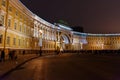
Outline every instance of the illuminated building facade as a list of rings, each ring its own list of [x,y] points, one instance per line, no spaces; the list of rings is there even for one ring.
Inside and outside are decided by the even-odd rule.
[[[87,44],[83,47],[87,50],[119,50],[120,48],[120,34],[87,34],[86,41],[87,39]]]
[[[41,45],[43,48],[43,50],[49,50],[47,49],[54,50],[54,45],[56,38],[56,30],[54,25],[49,23],[46,21],[42,19],[33,13],[28,9],[18,0],[0,0],[0,48],[2,49],[4,48],[7,52],[7,49],[13,49],[19,52],[24,50],[26,51],[37,50],[41,49],[40,48]],[[37,44],[40,43],[40,45]],[[41,44],[42,43],[44,44]]]
[[[38,16],[36,15],[28,9],[18,0],[0,0],[0,49],[5,49],[6,52],[8,52],[8,50],[16,50],[17,53],[21,53],[25,50],[26,52],[39,51],[41,47],[43,51],[48,52],[48,51],[51,52],[55,51],[57,48],[58,47],[62,50],[66,51],[69,50],[97,50],[110,49],[117,50],[115,49],[120,49],[120,34],[93,34],[76,32],[74,31],[70,28],[66,26],[59,24],[52,24],[42,19]]]

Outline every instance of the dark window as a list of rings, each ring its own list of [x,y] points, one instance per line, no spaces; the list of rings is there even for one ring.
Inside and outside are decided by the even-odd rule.
[[[2,0],[2,4],[5,8],[6,4],[5,0]]]
[[[2,37],[4,36],[0,35],[0,45],[2,42]]]

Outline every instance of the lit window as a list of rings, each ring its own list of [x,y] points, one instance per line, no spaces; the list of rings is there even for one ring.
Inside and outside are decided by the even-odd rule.
[[[4,36],[0,35],[0,45],[2,42],[2,37]]]
[[[7,44],[10,44],[10,37],[8,35],[7,40]]]

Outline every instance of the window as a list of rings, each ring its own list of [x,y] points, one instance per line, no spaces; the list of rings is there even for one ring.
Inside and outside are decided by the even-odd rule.
[[[13,38],[13,45],[16,45],[16,38]]]
[[[22,26],[20,24],[20,31],[22,31]]]
[[[4,15],[1,15],[1,22],[3,26],[4,24]]]
[[[15,21],[14,26],[15,31],[17,27],[17,23]]]
[[[24,26],[24,33],[26,33],[26,26]]]
[[[11,25],[11,19],[8,19],[8,27],[12,26]]]
[[[9,11],[12,12],[12,8],[13,7],[9,6]]]
[[[20,19],[22,19],[22,15],[20,15]]]
[[[15,15],[18,16],[18,11],[16,11]]]
[[[5,8],[6,4],[5,0],[2,0],[2,6],[4,6]]]
[[[2,37],[4,36],[0,35],[0,45],[2,42]]]
[[[20,47],[21,42],[20,44],[20,39],[18,39],[18,43]]]
[[[23,40],[22,44],[23,42],[23,47],[25,44],[25,40]]]
[[[7,40],[7,44],[10,44],[10,37],[8,35]]]

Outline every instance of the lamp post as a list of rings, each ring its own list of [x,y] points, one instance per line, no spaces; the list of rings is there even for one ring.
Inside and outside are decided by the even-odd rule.
[[[6,39],[8,26],[8,12],[9,4],[9,0],[5,0],[7,1],[6,7],[6,11],[5,24],[5,28],[4,41],[4,51],[6,47]]]

